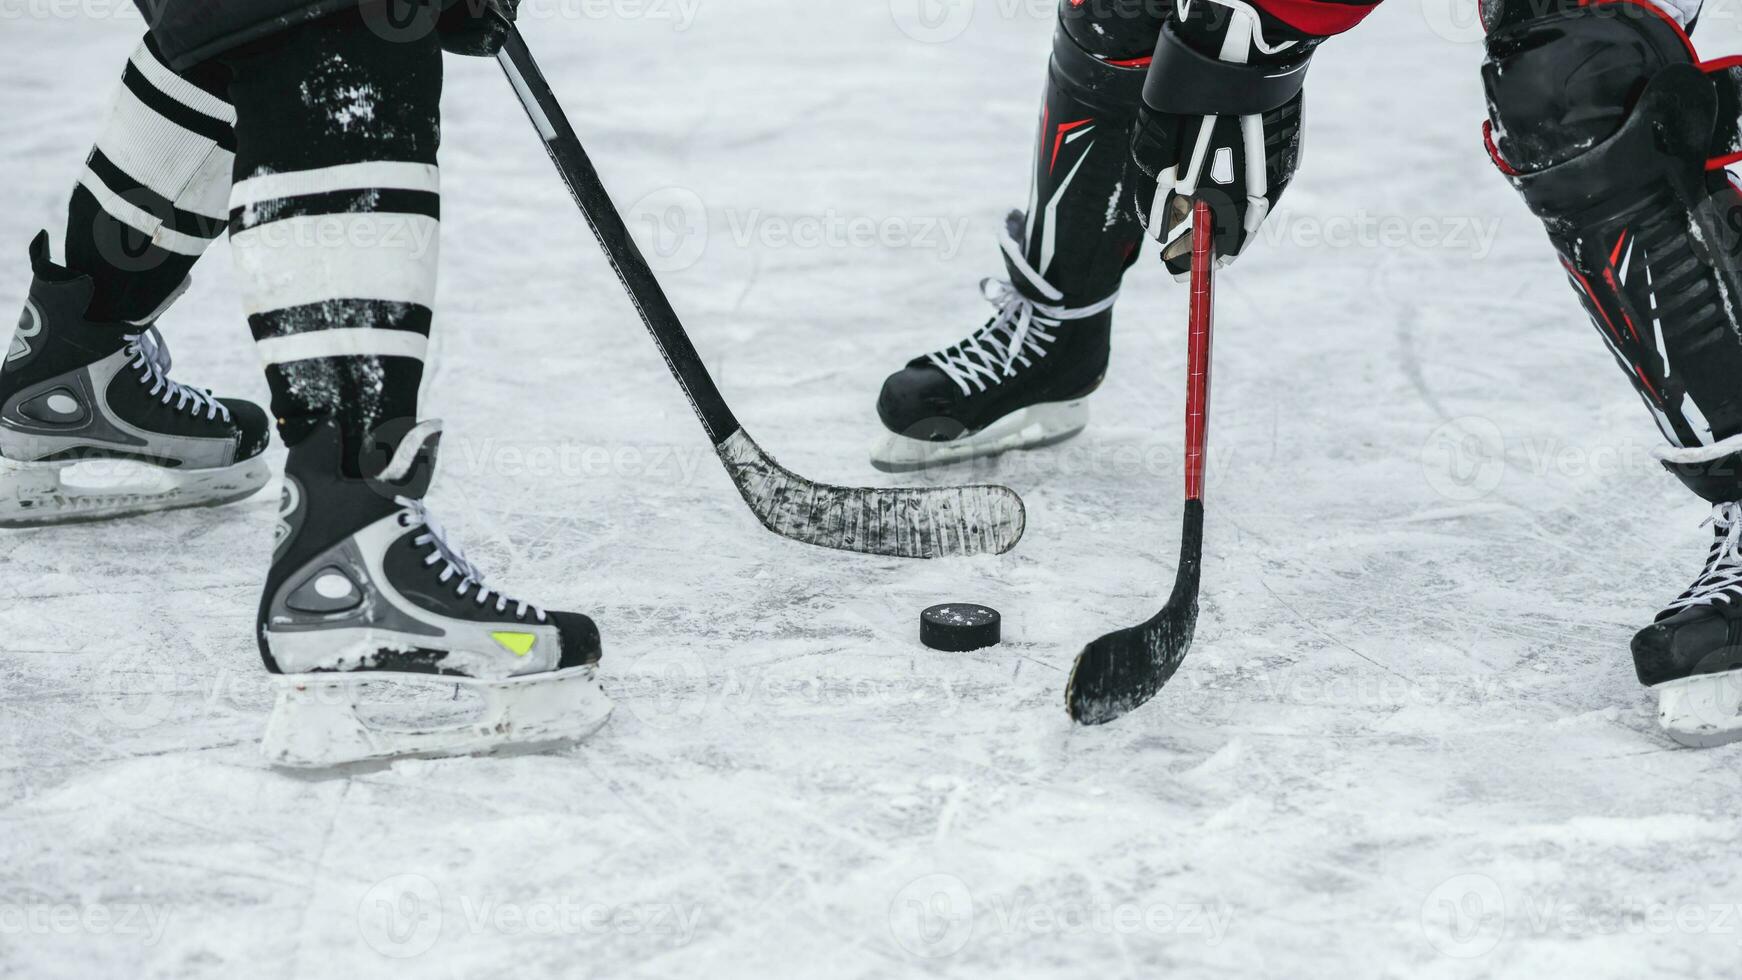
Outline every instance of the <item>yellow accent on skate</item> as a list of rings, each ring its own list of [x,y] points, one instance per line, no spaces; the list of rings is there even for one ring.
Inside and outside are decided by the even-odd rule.
[[[504,648],[520,657],[526,656],[533,648],[537,639],[534,634],[518,632],[493,632],[491,637]]]

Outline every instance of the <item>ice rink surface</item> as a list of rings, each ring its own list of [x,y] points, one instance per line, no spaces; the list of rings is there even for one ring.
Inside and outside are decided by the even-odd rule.
[[[449,62],[441,310],[426,411],[449,421],[436,505],[469,551],[508,591],[599,618],[617,716],[592,742],[554,755],[412,763],[324,778],[277,774],[257,753],[270,695],[250,634],[278,493],[224,510],[0,536],[0,969],[5,977],[1543,977],[1736,976],[1742,929],[1738,749],[1683,751],[1662,736],[1626,653],[1629,636],[1694,576],[1705,552],[1704,509],[1649,459],[1657,433],[1574,302],[1539,226],[1484,157],[1474,13],[1441,0],[1395,0],[1316,59],[1305,166],[1259,246],[1221,279],[1203,616],[1196,650],[1163,696],[1117,725],[1076,731],[1061,707],[1066,670],[1084,641],[1150,616],[1172,583],[1179,522],[1185,294],[1147,260],[1127,281],[1110,374],[1085,435],[1060,448],[923,479],[995,478],[1027,496],[1029,536],[1005,557],[909,564],[812,550],[764,533],[739,502],[493,64]],[[892,485],[866,463],[882,376],[979,325],[1002,213],[1023,203],[1052,5],[962,0],[917,19],[915,0],[605,0],[535,8],[525,31],[620,203],[649,237],[676,305],[748,429],[784,463],[816,479]],[[16,309],[28,284],[24,248],[69,188],[140,28],[136,16],[54,18],[20,3],[0,28],[0,238],[7,250],[0,305]],[[265,400],[222,244],[164,326],[180,379]],[[919,610],[950,598],[1002,609],[1008,641],[992,652],[941,655],[917,644]],[[1708,56],[1739,49],[1736,19],[1716,10],[1700,34]]]

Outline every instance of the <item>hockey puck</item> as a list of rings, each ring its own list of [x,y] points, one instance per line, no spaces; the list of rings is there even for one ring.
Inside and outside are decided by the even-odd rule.
[[[1001,640],[1001,616],[997,611],[986,606],[969,603],[946,603],[927,608],[922,612],[920,624],[920,640],[926,647],[947,652],[966,652],[997,645]]]

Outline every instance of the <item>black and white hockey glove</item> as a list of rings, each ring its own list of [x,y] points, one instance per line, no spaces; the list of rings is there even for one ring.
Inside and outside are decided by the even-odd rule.
[[[449,53],[465,56],[495,57],[505,43],[516,19],[520,0],[453,0],[442,13],[437,23],[442,48]]]
[[[1140,217],[1151,236],[1163,243],[1163,259],[1176,277],[1189,273],[1192,199],[1206,199],[1215,213],[1217,250],[1223,265],[1241,254],[1294,175],[1300,154],[1304,78],[1314,49],[1324,38],[1304,34],[1262,15],[1243,0],[1181,0],[1165,24],[1145,84],[1139,122],[1133,133],[1132,155],[1139,169],[1158,181],[1152,202],[1137,194]]]

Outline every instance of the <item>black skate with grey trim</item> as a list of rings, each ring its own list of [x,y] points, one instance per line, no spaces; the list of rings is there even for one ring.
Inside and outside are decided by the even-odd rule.
[[[998,311],[978,332],[949,347],[915,359],[885,381],[876,407],[887,432],[872,448],[872,465],[885,472],[905,472],[1054,444],[1076,435],[1088,424],[1086,398],[1101,385],[1109,360],[1111,313],[1117,294],[1084,306],[1065,306],[1062,293],[1034,271],[1024,257],[1020,239],[1022,213],[1011,212],[1002,246],[1010,280],[983,280],[982,292]]]
[[[279,692],[263,745],[269,762],[306,768],[409,756],[462,755],[518,745],[540,745],[582,739],[604,725],[612,708],[595,679],[601,644],[595,623],[585,615],[544,610],[491,589],[478,569],[450,542],[422,502],[434,467],[440,422],[421,422],[387,449],[392,455],[373,477],[351,479],[338,472],[341,448],[338,427],[329,419],[289,452],[277,545],[258,617],[261,652]],[[365,703],[383,697],[417,717],[383,721]],[[455,694],[468,698],[456,716]]]
[[[269,442],[267,413],[249,401],[219,398],[169,379],[170,357],[151,319],[139,324],[94,323],[86,318],[94,290],[90,279],[50,262],[45,234],[32,243],[31,255],[35,279],[23,314],[0,369],[0,527],[22,527],[104,519],[182,507],[219,505],[246,498],[262,488],[271,474],[260,456]]]
[[[1654,624],[1639,633],[1631,644],[1639,681],[1659,692],[1659,722],[1671,737],[1682,744],[1698,747],[1717,745],[1742,739],[1742,502],[1716,504],[1712,521],[1715,537],[1706,568],[1692,586],[1665,609]]]

